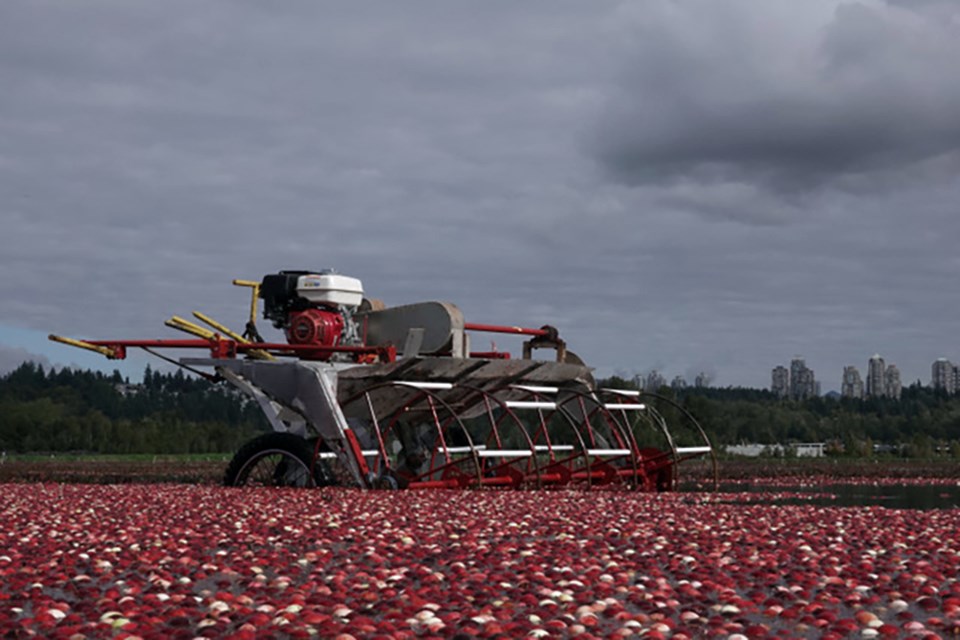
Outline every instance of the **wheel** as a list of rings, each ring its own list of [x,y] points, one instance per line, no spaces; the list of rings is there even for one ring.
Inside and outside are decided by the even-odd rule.
[[[245,444],[234,456],[227,468],[224,479],[225,486],[315,487],[330,484],[330,476],[324,461],[319,459],[314,462],[314,449],[306,439],[290,433],[274,432],[261,435]]]

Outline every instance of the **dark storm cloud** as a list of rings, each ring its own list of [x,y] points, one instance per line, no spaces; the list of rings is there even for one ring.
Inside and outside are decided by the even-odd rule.
[[[784,196],[866,174],[883,180],[885,175],[936,158],[948,158],[953,169],[960,168],[960,76],[955,63],[960,57],[960,22],[942,19],[939,10],[871,3],[713,2],[690,1],[636,10],[625,70],[607,106],[607,116],[598,133],[596,153],[611,178],[632,185],[658,184],[666,179],[711,184],[755,185],[775,190]]]
[[[517,288],[502,272],[536,273],[545,263],[529,238],[549,241],[551,220],[571,214],[592,197],[564,181],[579,170],[572,137],[554,133],[571,129],[594,98],[583,47],[591,39],[590,17],[571,23],[568,4],[513,9],[511,3],[454,7],[444,2],[369,8],[291,2],[282,11],[235,3],[153,5],[109,2],[79,6],[39,3],[14,4],[0,27],[0,68],[6,88],[0,113],[3,218],[10,232],[0,237],[4,268],[18,277],[0,280],[0,292],[10,302],[0,309],[0,323],[87,335],[142,335],[171,314],[198,308],[229,319],[243,303],[246,293],[229,287],[232,277],[256,278],[275,269],[332,267],[364,278],[371,293],[397,303],[420,297],[463,298],[462,292]],[[499,276],[486,272],[495,262]]]
[[[900,364],[907,380],[925,370],[953,338],[956,218],[957,85],[950,65],[958,54],[953,5],[809,0],[602,2],[206,3],[93,0],[80,4],[26,0],[4,3],[0,23],[0,268],[0,341],[36,353],[47,332],[90,337],[171,337],[162,320],[198,309],[236,327],[244,322],[248,291],[229,286],[234,277],[255,279],[281,268],[332,268],[362,278],[369,294],[395,304],[426,299],[454,300],[474,322],[558,325],[570,346],[603,373],[660,368],[665,375],[708,369],[720,384],[768,384],[769,368],[799,352],[824,377],[877,351]],[[57,345],[49,360],[69,363],[73,352]]]

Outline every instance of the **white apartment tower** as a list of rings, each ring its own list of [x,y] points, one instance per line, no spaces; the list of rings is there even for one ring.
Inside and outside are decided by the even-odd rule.
[[[844,366],[841,388],[841,396],[845,398],[862,399],[864,395],[864,386],[859,372],[855,365]]]
[[[901,399],[902,388],[900,372],[895,364],[891,364],[886,367],[884,379],[884,388],[886,397],[897,400]]]
[[[653,370],[647,375],[646,379],[645,390],[651,392],[658,392],[662,386],[666,386],[666,379],[657,370]]]
[[[813,371],[806,366],[803,358],[795,357],[791,362],[790,373],[790,396],[796,400],[801,400],[817,396],[817,385]]]
[[[790,372],[785,366],[777,366],[772,371],[771,391],[777,398],[784,399],[790,394]]]
[[[885,394],[885,363],[883,359],[879,354],[876,354],[869,359],[868,366],[866,384],[866,395],[870,397],[883,397]]]
[[[931,386],[935,389],[941,389],[952,395],[956,392],[956,388],[957,382],[955,373],[955,369],[951,362],[945,358],[938,358],[933,364],[931,370]]]

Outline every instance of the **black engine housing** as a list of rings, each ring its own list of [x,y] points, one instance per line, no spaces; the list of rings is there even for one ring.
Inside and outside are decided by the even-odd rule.
[[[301,276],[319,273],[323,271],[283,270],[276,274],[271,274],[264,276],[259,288],[259,296],[264,302],[263,316],[279,329],[285,328],[290,312],[301,311],[312,307],[311,303],[297,294],[297,281]]]

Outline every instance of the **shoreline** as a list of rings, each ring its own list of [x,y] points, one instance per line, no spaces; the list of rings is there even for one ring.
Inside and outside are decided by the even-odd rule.
[[[27,456],[9,455],[0,465],[0,483],[15,482],[49,482],[105,484],[152,483],[176,483],[210,485],[220,485],[230,456],[226,453],[222,456],[173,456],[169,455],[105,456]],[[894,484],[916,483],[949,484],[960,481],[960,462],[950,459],[911,460],[878,458],[874,459],[824,458],[812,459],[750,459],[725,457],[718,460],[718,476],[721,483],[756,484],[779,486],[803,484],[884,482]],[[682,466],[680,470],[681,485],[703,483],[713,478],[708,461],[701,459]]]

